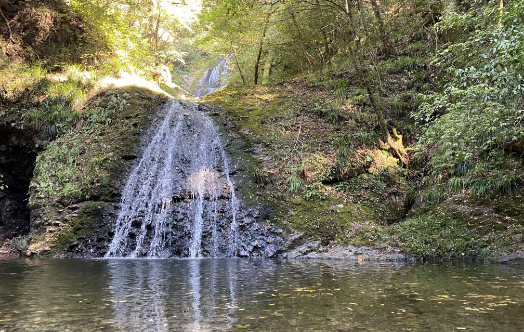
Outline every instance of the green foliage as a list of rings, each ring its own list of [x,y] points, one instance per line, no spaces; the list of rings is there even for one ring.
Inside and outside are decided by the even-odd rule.
[[[448,180],[448,186],[451,192],[459,192],[463,190],[465,186],[465,182],[463,178],[459,177],[453,177]]]
[[[342,176],[348,163],[350,154],[353,148],[351,138],[347,137],[337,138],[334,143],[337,149],[337,154],[335,158],[334,167],[334,174],[338,179]]]
[[[155,98],[149,90],[142,90],[138,88],[128,88],[130,89],[107,91],[96,97],[81,114],[77,126],[46,145],[45,150],[37,156],[35,166],[33,179],[30,184],[30,205],[35,206],[41,206],[48,207],[54,205],[61,204],[65,206],[97,197],[102,200],[111,198],[112,181],[116,181],[115,176],[121,176],[122,169],[129,165],[121,159],[123,155],[135,153],[137,139],[133,134],[138,132],[139,124],[144,123],[156,103],[151,103]]]
[[[75,123],[81,119],[81,111],[87,100],[89,92],[93,87],[95,80],[93,73],[81,72],[76,65],[68,65],[64,67],[65,71],[59,74],[47,74],[44,68],[38,64],[13,64],[0,71],[0,87],[0,91],[11,91],[0,96],[4,103],[11,105],[18,103],[23,104],[4,108],[5,116],[4,120],[12,123],[17,123],[22,130],[24,125],[35,128],[46,136],[48,140],[52,139],[63,134],[72,128]]]
[[[340,113],[339,109],[335,107],[330,107],[330,108],[328,111],[328,121],[334,125],[336,125],[339,123]]]
[[[256,184],[260,184],[264,183],[266,176],[264,170],[257,165],[257,164],[253,162],[249,162],[247,165],[249,171],[255,180]]]
[[[110,73],[118,73],[122,65],[131,67],[136,64],[143,64],[151,62],[151,51],[149,47],[140,36],[138,31],[130,23],[123,11],[124,8],[131,11],[130,15],[137,15],[136,11],[140,8],[140,1],[129,1],[129,4],[124,1],[85,1],[71,0],[71,6],[76,13],[97,32],[93,35],[98,39],[94,42],[101,48],[93,53],[84,55],[84,58],[90,62],[95,63],[101,60],[102,67]],[[118,52],[119,61],[115,62],[113,59],[116,52]]]
[[[354,96],[352,97],[352,101],[356,104],[362,105],[367,103],[369,99],[368,95],[366,90],[362,88],[356,88],[354,92]]]
[[[420,69],[425,62],[425,60],[419,57],[406,56],[402,56],[396,59],[391,59],[384,62],[379,65],[385,70],[387,74],[394,74],[407,73],[414,72]]]
[[[252,84],[254,76],[253,70],[257,56],[259,39],[263,38],[264,19],[270,9],[268,5],[259,2],[219,0],[212,2],[205,8],[200,16],[200,20],[203,30],[206,31],[198,41],[199,46],[206,50],[211,50],[216,53],[229,54],[233,55],[232,61],[235,65],[231,66],[234,74],[230,81],[242,84]]]
[[[400,242],[402,246],[407,247],[413,256],[420,258],[469,259],[483,259],[487,253],[483,249],[488,246],[483,240],[478,238],[476,234],[464,227],[459,217],[455,218],[447,216],[433,216],[423,215],[395,225],[390,228],[387,232],[391,240]]]
[[[494,160],[489,152],[503,148],[505,143],[518,141],[524,133],[523,123],[524,117],[523,101],[524,91],[523,79],[524,75],[524,25],[520,24],[524,5],[521,1],[515,1],[507,8],[501,28],[489,18],[497,11],[490,4],[462,14],[454,13],[444,17],[440,27],[441,31],[448,31],[466,26],[488,24],[488,28],[476,30],[458,42],[450,43],[435,57],[434,64],[443,70],[445,84],[440,92],[425,95],[423,104],[415,114],[416,119],[427,128],[421,137],[420,146],[434,146],[431,161],[435,178],[448,171],[451,175],[465,176],[470,169],[476,169],[476,176],[486,176],[488,171],[493,171],[495,164],[485,164]],[[484,195],[495,189],[490,178],[473,182],[469,181],[473,195]],[[470,21],[473,12],[481,13],[480,17]],[[450,183],[452,189],[457,186]]]
[[[393,97],[393,99],[391,101],[391,106],[394,111],[395,116],[397,119],[401,118],[405,116],[407,112],[405,111],[408,109],[408,105],[403,101],[398,99],[397,97]]]
[[[493,175],[485,178],[473,179],[470,186],[470,195],[474,197],[484,197],[489,196],[493,194],[503,195],[508,194],[517,194],[519,191],[519,187],[524,181],[520,175],[516,174],[506,174],[498,172]]]
[[[332,162],[321,153],[315,153],[304,158],[304,159],[300,168],[305,177],[307,182],[312,183],[319,183],[328,182],[332,180],[334,175],[333,173]]]
[[[122,71],[136,73],[146,77],[150,75],[150,70],[154,61],[165,63],[184,63],[184,53],[180,52],[178,48],[179,41],[190,36],[191,32],[187,22],[182,22],[178,14],[178,5],[168,1],[128,0],[111,1],[107,0],[98,1],[92,0],[85,1],[71,0],[70,5],[74,12],[83,19],[85,23],[92,31],[91,42],[98,47],[86,49],[83,56],[84,64],[97,69],[105,75],[117,75]],[[186,6],[185,12],[188,17],[194,9],[190,6]]]
[[[447,196],[444,192],[437,190],[427,190],[424,196],[426,202],[431,203],[436,203],[444,201],[447,197]]]
[[[302,190],[304,188],[304,184],[302,180],[296,176],[294,174],[287,179],[287,182],[289,186],[289,191],[293,196],[297,196]]]
[[[321,182],[317,182],[310,185],[307,185],[305,189],[304,199],[306,200],[319,199],[324,199],[325,195],[322,193],[321,189],[323,186]]]

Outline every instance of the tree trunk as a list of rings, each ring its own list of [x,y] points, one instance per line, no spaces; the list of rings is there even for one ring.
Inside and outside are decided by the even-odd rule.
[[[499,14],[498,27],[501,28],[502,28],[502,20],[504,12],[504,4],[503,0],[500,0],[499,3],[498,10],[499,8]]]
[[[265,41],[266,35],[268,29],[269,23],[270,18],[272,14],[271,7],[270,10],[265,19],[262,37],[260,41],[259,46],[257,57],[254,69],[254,84],[257,85],[258,83],[259,69],[261,57],[263,50],[263,45]]]
[[[369,80],[367,66],[364,59],[362,52],[362,48],[361,44],[360,37],[357,32],[353,19],[350,12],[348,0],[346,0],[346,14],[349,20],[354,43],[357,49],[354,51],[350,43],[349,47],[350,51],[356,71],[365,87],[368,93],[370,103],[372,107],[377,115],[379,122],[379,124],[382,134],[386,134],[388,132],[387,128],[387,124],[383,115],[383,111],[381,105],[377,102],[374,89]]]
[[[323,29],[322,31],[323,41],[324,51],[323,58],[323,62],[327,64],[329,68],[331,65],[330,59],[331,57],[331,51],[329,47],[329,39],[326,32]]]
[[[231,47],[234,59],[235,59],[235,63],[239,72],[241,78],[244,86],[246,83],[240,66],[237,58],[236,53],[234,50],[233,46],[231,44]]]
[[[379,34],[385,50],[386,54],[386,58],[389,58],[391,56],[396,54],[395,50],[392,45],[386,31],[379,7],[376,0],[370,0],[371,2],[374,14],[378,22]]]
[[[158,13],[155,24],[154,34],[152,42],[153,50],[156,54],[156,52],[158,49],[159,40],[160,36],[159,36],[161,12],[159,7],[158,12]]]
[[[262,80],[262,84],[266,84],[269,82],[269,78],[271,74],[272,64],[273,55],[274,53],[272,49],[270,49],[270,50],[265,61],[264,69],[263,74]]]
[[[348,38],[346,38],[349,44],[350,55],[357,74],[368,92],[368,97],[371,105],[378,119],[380,131],[384,141],[381,141],[381,145],[385,145],[386,142],[397,156],[403,165],[407,165],[408,161],[407,156],[407,152],[402,142],[402,136],[397,133],[396,129],[392,128],[393,138],[389,131],[388,125],[385,119],[381,102],[380,101],[380,96],[375,90],[369,79],[369,71],[363,55],[360,37],[358,33],[349,8],[348,0],[346,0],[346,14],[349,20],[353,39],[356,49],[354,50]]]

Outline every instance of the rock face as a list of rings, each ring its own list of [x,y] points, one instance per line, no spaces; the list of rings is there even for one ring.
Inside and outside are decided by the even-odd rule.
[[[30,211],[27,206],[28,190],[36,156],[31,150],[30,137],[23,132],[14,128],[4,127],[0,127],[0,252],[9,253],[17,250],[18,242],[11,240],[29,234],[30,215]],[[4,243],[6,247],[3,250]]]
[[[244,205],[241,203],[239,216],[239,239],[236,256],[245,257],[275,257],[281,252],[283,241],[279,235],[282,231],[264,221],[270,218],[271,211],[261,207],[244,209]],[[99,202],[97,206],[94,202],[92,207],[98,210],[98,214],[93,219],[96,226],[88,235],[79,237],[68,244],[64,251],[60,255],[68,257],[89,258],[102,257],[106,255],[115,233],[114,229],[120,208],[119,204],[110,204]],[[179,210],[170,214],[171,221],[166,232],[171,236],[171,241],[166,241],[165,246],[164,257],[188,257],[191,237],[191,233],[187,217],[188,211]],[[211,254],[207,249],[213,247],[213,242],[211,236],[211,220],[204,220],[202,247],[207,248],[202,254],[207,257]],[[217,224],[217,228],[228,228],[230,220],[223,219]],[[124,254],[130,255],[136,239],[129,240],[130,247],[125,250]],[[218,244],[219,248],[227,248],[228,242],[226,238]],[[138,232],[139,228],[135,227],[133,231]],[[42,248],[45,252],[46,248]]]
[[[36,255],[79,257],[127,256],[136,257],[274,257],[282,248],[279,233],[269,221],[274,211],[253,199],[245,202],[244,197],[256,196],[252,190],[248,196],[244,189],[253,187],[254,179],[248,173],[241,154],[230,156],[232,152],[245,149],[226,124],[213,121],[220,118],[214,110],[168,100],[165,96],[140,87],[106,89],[94,97],[86,107],[86,118],[91,114],[104,114],[104,121],[94,124],[80,121],[62,135],[49,141],[45,148],[37,149],[37,138],[43,141],[51,138],[40,138],[38,129],[19,126],[15,118],[0,123],[0,254],[21,253],[29,256]],[[159,153],[150,155],[150,161],[141,161],[164,120],[166,129],[153,144]],[[167,119],[167,112],[174,104],[178,105],[171,118]],[[126,181],[132,178],[134,182],[126,189]],[[89,125],[96,125],[96,131],[91,130]],[[134,191],[140,194],[133,198]],[[125,227],[118,231],[118,225]]]
[[[161,109],[143,138],[142,146],[132,167],[122,191],[121,203],[90,203],[90,207],[79,206],[75,218],[83,220],[82,227],[89,227],[90,222],[96,225],[88,235],[76,238],[66,248],[67,255],[79,257],[229,257],[233,256],[252,257],[274,257],[282,248],[282,240],[274,226],[269,223],[273,212],[259,204],[247,205],[237,196],[235,182],[242,177],[239,162],[232,163],[224,148],[228,141],[222,141],[218,128],[210,117],[195,106],[172,101]],[[241,185],[249,185],[244,178]]]

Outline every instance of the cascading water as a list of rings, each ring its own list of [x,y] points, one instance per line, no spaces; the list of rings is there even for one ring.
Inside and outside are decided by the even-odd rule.
[[[116,222],[115,234],[105,257],[228,257],[237,255],[238,229],[237,217],[238,203],[230,173],[228,158],[223,148],[218,129],[208,115],[198,110],[196,106],[173,101],[166,106],[163,115],[154,126],[155,133],[129,177],[123,192],[121,209]]]
[[[207,69],[197,85],[195,95],[194,93],[195,98],[200,98],[212,92],[226,84],[230,74],[229,65],[229,60],[233,56],[229,55],[222,59],[214,66]]]
[[[222,143],[218,128],[208,114],[199,110],[197,105],[171,101],[159,113],[151,128],[148,141],[144,141],[142,152],[129,177],[122,193],[121,208],[115,223],[113,235],[105,257],[188,257],[192,258],[207,257],[228,257],[237,256],[270,257],[275,255],[281,239],[271,234],[273,228],[268,222],[268,213],[261,213],[261,206],[246,208],[236,195],[231,173],[230,162]],[[195,97],[200,97],[212,92],[225,84],[229,73],[228,56],[215,66],[208,69],[198,85]]]

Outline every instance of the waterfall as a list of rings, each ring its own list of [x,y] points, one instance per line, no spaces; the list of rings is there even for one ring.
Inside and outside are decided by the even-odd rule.
[[[225,85],[229,77],[230,72],[228,63],[232,56],[229,55],[222,59],[215,65],[206,70],[206,71],[200,80],[196,88],[196,91],[194,95],[196,98],[200,98],[212,92]]]
[[[237,255],[238,229],[237,212],[239,206],[232,180],[228,157],[223,147],[218,129],[209,116],[205,113],[197,110],[197,106],[171,101],[161,112],[160,116],[153,124],[149,141],[144,144],[143,152],[130,174],[122,194],[121,209],[116,221],[114,236],[105,257],[229,257]]]
[[[137,159],[123,189],[119,214],[116,219],[111,242],[104,257],[156,257],[160,258],[177,257],[199,258],[204,257],[231,257],[235,256],[270,257],[275,255],[282,240],[272,234],[273,226],[268,223],[271,212],[265,209],[263,214],[255,206],[246,210],[236,195],[231,173],[230,162],[223,145],[218,128],[208,114],[198,110],[198,106],[171,100],[161,111],[152,124],[148,135],[144,137],[140,155]],[[199,98],[226,84],[229,73],[228,62],[231,56],[227,56],[215,66],[209,68],[199,82],[195,96]]]

